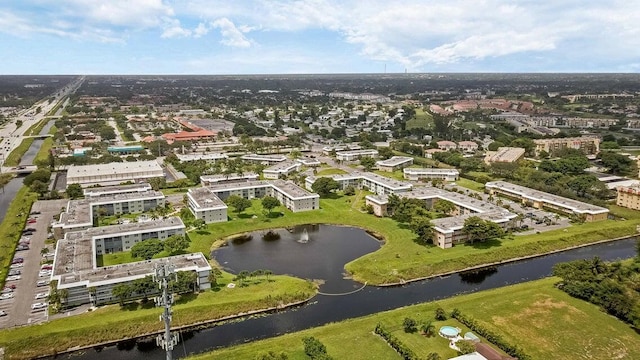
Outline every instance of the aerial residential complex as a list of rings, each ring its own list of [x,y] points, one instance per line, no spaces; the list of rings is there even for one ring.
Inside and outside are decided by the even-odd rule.
[[[497,163],[509,163],[516,162],[524,156],[525,152],[525,148],[509,147],[500,147],[494,152],[488,152],[484,160],[486,164]]]
[[[60,216],[59,221],[52,223],[52,230],[55,238],[59,239],[63,237],[67,232],[85,230],[93,227],[98,217],[120,214],[141,213],[157,207],[165,205],[165,197],[161,192],[150,190],[149,184],[142,184],[130,186],[118,186],[86,189],[85,194],[86,198],[78,200],[70,200],[67,205],[66,209]]]
[[[282,162],[287,160],[287,157],[284,155],[264,155],[252,154],[249,154],[241,156],[241,159],[246,161],[259,163],[263,163],[272,164]]]
[[[207,187],[195,189],[190,189],[187,195],[189,208],[196,218],[201,219],[208,223],[227,221],[227,206],[222,202],[230,196],[235,195],[248,199],[261,198],[265,196],[272,196],[279,200],[285,207],[293,212],[315,210],[319,209],[319,194],[311,193],[290,181],[278,180],[271,180],[269,181],[247,181],[215,183]]]
[[[116,162],[106,164],[88,165],[84,165],[80,166],[72,165],[68,168],[67,175],[67,184],[79,184],[83,187],[87,187],[95,185],[107,186],[120,184],[124,182],[137,182],[150,178],[165,177],[164,172],[159,163],[155,160],[149,161],[125,162],[120,163]]]
[[[635,210],[640,210],[640,186],[620,186],[616,188],[617,194],[616,201],[616,205],[627,208]]]
[[[567,148],[572,149],[579,149],[586,153],[584,154],[591,155],[599,153],[600,138],[593,136],[585,136],[581,137],[565,138],[535,139],[533,141],[536,147],[535,150],[537,156],[542,150],[550,154],[555,151]]]
[[[395,180],[372,173],[368,172],[352,172],[354,173],[346,174],[332,175],[330,177],[337,181],[342,191],[349,186],[360,189],[365,188],[374,193],[380,195],[389,194],[393,194],[412,190],[412,184]],[[310,190],[317,178],[313,176],[308,176],[305,180],[305,187]]]
[[[376,162],[377,168],[382,171],[391,172],[405,168],[413,164],[413,158],[411,157],[398,156],[394,156],[390,158],[385,160],[380,160]]]
[[[420,187],[408,192],[396,194],[402,198],[418,199],[424,201],[427,208],[432,208],[437,201],[449,201],[455,205],[455,210],[450,213],[450,217],[432,220],[434,227],[434,232],[433,243],[442,248],[451,248],[454,244],[465,242],[469,237],[463,232],[464,222],[468,217],[477,216],[484,220],[491,221],[506,229],[513,227],[513,220],[518,216],[501,207],[458,193],[432,187]],[[388,195],[368,195],[366,198],[366,204],[372,206],[375,215],[380,216],[387,215]]]
[[[280,177],[288,175],[294,172],[299,170],[302,165],[298,162],[290,161],[283,161],[285,162],[278,163],[267,168],[263,169],[263,175],[265,179],[279,179]]]
[[[590,222],[595,221],[606,220],[608,216],[609,210],[605,208],[555,195],[540,191],[517,185],[502,181],[486,182],[485,187],[491,194],[499,194],[520,201],[524,204],[540,209],[548,209],[554,211],[558,211],[570,215],[581,215],[585,216],[585,221]]]
[[[225,174],[208,175],[204,175],[200,177],[201,182],[203,186],[208,186],[220,183],[237,182],[254,181],[259,179],[259,175],[255,173],[249,173],[237,174],[223,175]]]
[[[137,262],[112,266],[97,267],[97,256],[110,253],[130,250],[133,245],[144,240],[154,238],[162,240],[174,235],[184,235],[185,227],[180,218],[170,217],[164,219],[135,223],[99,227],[65,233],[64,238],[57,243],[53,267],[52,280],[57,280],[57,289],[68,289],[68,296],[63,301],[65,305],[77,305],[86,303],[103,304],[117,301],[112,295],[111,290],[115,285],[129,282],[153,274],[153,262],[168,262],[175,265],[177,271],[196,271],[198,275],[197,279],[199,288],[203,290],[210,288],[208,277],[211,268],[206,259],[201,253],[197,254],[183,255],[161,259]]]
[[[404,177],[406,180],[417,181],[433,179],[440,179],[445,181],[452,182],[457,180],[459,176],[459,171],[456,169],[428,168],[404,168],[403,171]]]
[[[341,151],[336,152],[336,159],[340,161],[353,161],[358,160],[364,157],[368,157],[375,158],[378,156],[378,151],[371,149],[365,149],[361,150],[357,150]]]

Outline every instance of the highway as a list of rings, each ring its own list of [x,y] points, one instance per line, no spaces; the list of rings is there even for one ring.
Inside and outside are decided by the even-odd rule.
[[[50,111],[59,103],[66,100],[67,97],[75,92],[81,86],[84,81],[85,77],[81,76],[52,95],[54,97],[53,101],[49,102],[50,96],[34,104],[31,108],[23,110],[19,114],[8,121],[0,130],[0,136],[3,140],[0,144],[0,162],[3,166],[6,158],[15,148],[19,146],[26,137],[25,134],[30,127],[39,122],[46,117],[46,114]],[[18,128],[16,128],[16,121],[20,120],[24,123]],[[38,107],[42,110],[36,113]],[[1,172],[5,172],[4,166]]]

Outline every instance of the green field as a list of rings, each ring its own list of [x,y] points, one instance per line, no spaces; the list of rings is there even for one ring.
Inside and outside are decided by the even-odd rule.
[[[403,170],[399,170],[391,172],[382,171],[378,170],[374,170],[373,172],[378,175],[390,178],[401,181],[405,181],[404,176]]]
[[[350,262],[345,267],[355,280],[372,284],[380,284],[393,283],[460,270],[470,267],[561,249],[602,240],[636,234],[636,225],[640,225],[640,212],[629,210],[628,221],[619,221],[609,220],[572,226],[566,229],[555,230],[538,234],[508,237],[502,240],[472,245],[459,245],[449,249],[421,245],[415,242],[416,236],[408,227],[389,218],[378,218],[360,211],[360,193],[354,196],[337,196],[331,199],[320,199],[321,210],[293,213],[282,207],[275,209],[272,216],[265,215],[259,201],[254,199],[252,207],[240,215],[230,212],[230,221],[208,225],[207,229],[190,232],[191,244],[189,251],[208,253],[212,247],[220,246],[230,235],[258,230],[273,228],[284,228],[302,224],[316,224],[321,223],[349,225],[369,230],[383,237],[385,242],[381,249]]]
[[[400,328],[404,317],[410,317],[420,322],[433,319],[434,310],[440,305],[448,312],[455,308],[460,309],[462,313],[475,319],[510,343],[519,345],[533,359],[640,359],[640,337],[628,325],[601,311],[592,304],[569,296],[553,286],[557,278],[548,278],[541,280],[455,297],[435,302],[421,304],[327,325],[299,332],[219,350],[194,357],[199,360],[212,359],[251,359],[270,350],[277,353],[284,352],[290,360],[307,359],[304,353],[301,339],[306,336],[314,336],[326,345],[328,354],[335,359],[363,360],[370,359],[402,359],[381,338],[371,333],[378,322],[390,329],[423,360],[429,352],[436,352],[444,359],[456,356],[455,352],[447,347],[447,341],[439,336],[428,338],[418,334],[405,334]],[[436,329],[443,325],[457,326],[465,330],[457,321],[451,319],[436,323]]]
[[[430,113],[426,112],[421,108],[415,108],[416,114],[415,118],[408,120],[406,124],[406,130],[410,130],[414,128],[430,128],[433,124],[433,117]]]
[[[7,157],[4,162],[4,166],[10,167],[14,167],[19,165],[23,155],[25,154],[33,143],[35,138],[25,138],[18,147],[15,148]]]
[[[484,191],[484,184],[468,179],[464,178],[460,178],[454,182],[456,183],[454,184],[458,185],[462,187],[481,192]]]
[[[153,300],[143,305],[132,304],[122,308],[118,305],[105,306],[97,310],[80,315],[53,320],[44,324],[10,329],[0,331],[0,346],[4,348],[9,359],[26,359],[45,354],[51,355],[69,348],[132,337],[142,334],[160,330],[163,325],[158,319],[162,309],[153,307]],[[268,281],[264,278],[249,280],[255,284],[244,287],[226,288],[232,277],[229,273],[220,282],[222,286],[216,291],[208,291],[198,294],[187,295],[177,298],[171,325],[178,326],[214,319],[218,319],[248,311],[281,305],[310,298],[315,292],[315,286],[307,281],[284,276],[271,276]]]

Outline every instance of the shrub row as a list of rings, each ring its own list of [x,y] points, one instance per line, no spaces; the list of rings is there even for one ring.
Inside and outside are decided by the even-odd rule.
[[[417,356],[411,349],[401,342],[398,338],[393,335],[387,330],[379,323],[378,323],[375,328],[374,332],[380,336],[397,352],[401,355],[403,359],[408,360],[418,360]]]
[[[510,344],[499,335],[494,333],[472,318],[464,315],[457,309],[454,309],[451,315],[451,317],[457,320],[484,338],[489,342],[497,346],[508,354],[521,360],[528,360],[532,358],[529,355],[525,354],[521,348],[515,345]]]

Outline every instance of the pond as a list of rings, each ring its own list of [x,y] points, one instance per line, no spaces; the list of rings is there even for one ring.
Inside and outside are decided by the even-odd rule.
[[[350,227],[327,225],[303,225],[287,229],[277,229],[258,231],[234,237],[224,246],[212,252],[212,257],[226,270],[236,274],[242,271],[269,270],[276,274],[286,274],[301,278],[319,280],[320,290],[325,293],[338,293],[349,292],[363,285],[347,278],[344,269],[345,264],[355,259],[379,249],[382,243],[362,229]]]

